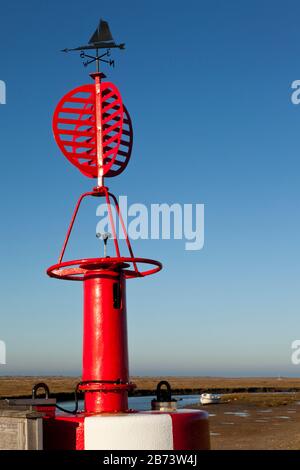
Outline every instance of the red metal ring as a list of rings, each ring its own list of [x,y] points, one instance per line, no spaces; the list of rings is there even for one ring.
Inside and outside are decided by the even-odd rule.
[[[104,270],[112,270],[117,271],[119,270],[125,273],[125,278],[127,279],[147,276],[159,272],[162,268],[162,264],[158,261],[144,258],[126,257],[114,257],[110,258],[90,258],[63,262],[55,264],[47,269],[47,274],[51,277],[59,279],[78,281],[82,281],[89,273],[97,274]],[[151,264],[156,267],[142,272],[137,269],[136,264],[138,263],[147,264]],[[134,263],[134,269],[123,269],[128,267],[128,263]]]

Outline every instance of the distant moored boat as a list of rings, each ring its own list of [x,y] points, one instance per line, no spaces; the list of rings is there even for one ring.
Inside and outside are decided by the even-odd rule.
[[[208,393],[204,393],[200,395],[200,402],[202,405],[215,404],[220,403],[221,397],[221,396],[217,394]]]

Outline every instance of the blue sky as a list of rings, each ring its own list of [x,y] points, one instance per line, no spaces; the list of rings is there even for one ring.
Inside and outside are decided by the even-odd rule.
[[[80,193],[91,188],[93,182],[80,174],[61,154],[52,137],[51,120],[56,103],[67,91],[90,80],[78,56],[59,53],[60,49],[86,43],[101,17],[109,21],[115,40],[126,43],[126,52],[115,52],[116,68],[104,71],[119,88],[133,119],[135,138],[132,159],[125,173],[109,182],[110,189],[116,194],[128,195],[129,202],[156,203],[205,203],[205,245],[202,251],[184,251],[184,241],[148,240],[134,242],[135,255],[162,260],[165,269],[157,276],[128,282],[128,315],[130,366],[132,374],[229,375],[299,375],[300,367],[291,364],[291,342],[300,337],[299,306],[299,233],[300,107],[291,103],[291,82],[300,78],[299,20],[300,6],[298,1],[253,0],[157,1],[98,2],[17,0],[1,6],[0,51],[0,77],[7,85],[7,104],[0,107],[1,205],[1,312],[0,338],[7,344],[7,366],[0,366],[0,374],[66,374],[81,373],[82,285],[48,279],[45,269],[56,261],[75,202]],[[96,253],[99,248],[95,237],[96,207],[85,204],[69,250]]]

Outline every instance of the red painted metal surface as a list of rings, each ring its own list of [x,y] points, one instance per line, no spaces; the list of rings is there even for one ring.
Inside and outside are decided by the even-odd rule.
[[[114,195],[110,193],[106,187],[102,186],[81,195],[76,205],[61,252],[58,263],[48,268],[48,275],[59,279],[83,281],[84,287],[84,328],[83,351],[83,383],[80,388],[85,394],[85,413],[91,413],[124,412],[128,411],[128,391],[135,386],[129,383],[127,340],[126,305],[125,285],[126,279],[147,276],[162,270],[162,264],[158,261],[135,257],[117,201]],[[65,253],[82,200],[89,196],[104,198],[108,209],[116,256],[103,258],[88,258],[77,260],[63,261]],[[116,229],[111,207],[112,201],[115,206],[120,225],[123,231],[130,257],[121,256]],[[141,271],[138,266],[142,264],[151,265],[151,268]]]
[[[80,196],[74,210],[72,217],[60,255],[58,263],[48,268],[47,274],[51,277],[68,280],[82,281],[87,274],[92,270],[98,272],[104,269],[118,269],[122,268],[126,279],[138,277],[143,277],[154,274],[162,269],[162,265],[159,261],[143,258],[136,258],[133,252],[116,197],[105,187],[101,187],[85,193]],[[107,258],[93,258],[74,260],[63,262],[64,255],[69,241],[80,206],[84,198],[89,196],[96,197],[104,197],[110,214],[111,229],[113,236],[116,256]],[[111,207],[111,199],[115,206],[117,215],[122,229],[130,257],[121,257],[120,250],[116,232],[115,222],[112,216]],[[153,265],[151,269],[141,271],[138,267],[139,264]]]
[[[84,416],[58,415],[54,419],[50,417],[44,416],[43,423],[43,450],[84,450]]]
[[[50,277],[67,280],[78,281],[83,281],[89,273],[93,272],[93,275],[102,273],[103,269],[122,269],[125,279],[128,279],[140,277],[145,277],[159,272],[162,268],[162,264],[158,261],[144,258],[116,257],[110,257],[108,258],[90,258],[78,260],[73,260],[55,264],[47,269],[47,273]],[[128,269],[130,263],[137,265],[142,264],[152,265],[156,267],[143,271],[132,269]]]
[[[69,92],[61,99],[55,110],[53,118],[53,130],[55,139],[60,149],[67,159],[86,176],[93,178],[106,176],[111,177],[118,175],[125,169],[131,156],[133,133],[131,120],[128,112],[122,102],[121,96],[116,86],[110,82],[101,82],[101,74],[92,74],[96,84],[88,84],[80,86]]]
[[[90,75],[94,80],[94,84],[83,85],[67,93],[59,102],[53,115],[53,130],[56,141],[60,149],[70,162],[74,165],[86,176],[98,179],[98,184],[93,190],[80,196],[75,208],[57,264],[50,267],[47,271],[49,276],[61,279],[84,281],[84,330],[83,353],[83,380],[79,388],[85,392],[85,411],[88,413],[128,411],[128,392],[133,385],[129,384],[127,342],[125,280],[129,278],[141,277],[156,273],[163,268],[158,261],[135,257],[131,245],[117,200],[104,184],[104,176],[111,177],[120,174],[126,167],[131,155],[133,136],[131,119],[116,86],[109,82],[101,82],[102,74],[98,72]],[[78,260],[63,261],[66,250],[80,206],[84,198],[89,196],[94,197],[102,197],[106,202],[115,252],[115,256],[103,258],[85,258]],[[112,204],[114,205],[116,214],[126,242],[129,257],[121,255],[117,234],[116,223],[113,216]],[[152,265],[147,269],[139,270],[141,264]]]
[[[111,177],[116,176],[123,172],[127,166],[129,162],[131,155],[133,143],[133,131],[131,118],[129,113],[127,109],[123,103],[123,126],[122,135],[118,152],[113,164],[108,171],[106,175],[107,177]]]
[[[170,414],[172,420],[173,434],[173,450],[210,450],[210,439],[208,415],[206,412],[201,410],[197,411],[191,410],[180,410],[177,412]]]
[[[128,391],[133,387],[129,382],[126,311],[126,291],[124,274],[120,271],[104,270],[96,275],[91,272],[84,280],[84,325],[83,348],[83,373],[82,380],[87,383],[79,388],[85,391],[85,411],[94,413],[101,412],[123,412],[128,410]]]

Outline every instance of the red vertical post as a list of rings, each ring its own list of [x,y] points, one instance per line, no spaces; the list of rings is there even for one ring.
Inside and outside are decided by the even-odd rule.
[[[96,136],[96,145],[97,165],[98,183],[98,187],[102,187],[104,184],[103,178],[104,174],[103,169],[103,152],[102,119],[102,101],[101,80],[101,76],[100,72],[99,72],[92,75],[95,80],[95,104],[96,110],[95,114]]]
[[[83,350],[83,373],[82,380],[87,383],[81,387],[85,392],[85,411],[93,413],[114,412],[123,412],[128,410],[128,385],[129,379],[128,358],[125,279],[122,271],[105,270],[95,273],[91,272],[84,280],[84,317]]]

